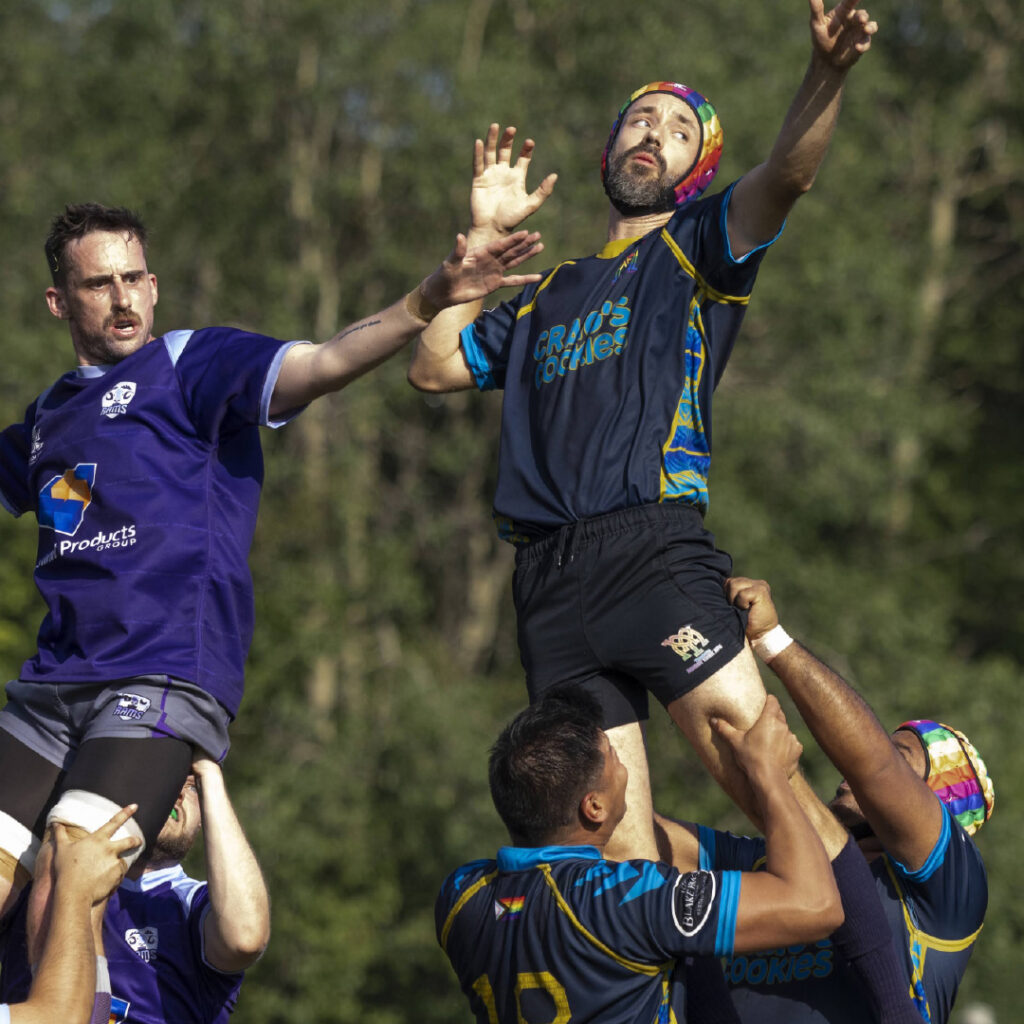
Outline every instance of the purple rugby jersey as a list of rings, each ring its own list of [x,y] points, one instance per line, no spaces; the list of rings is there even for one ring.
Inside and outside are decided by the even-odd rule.
[[[269,406],[284,355],[292,343],[229,328],[169,332],[111,367],[82,367],[63,376],[29,406],[25,420],[0,434],[0,502],[14,515],[35,511],[40,528],[35,581],[49,609],[38,634],[38,652],[21,667],[22,679],[55,682],[101,682],[148,674],[164,674],[193,682],[212,694],[234,715],[242,697],[243,669],[253,631],[254,599],[248,560],[264,474],[258,425],[270,425]]]

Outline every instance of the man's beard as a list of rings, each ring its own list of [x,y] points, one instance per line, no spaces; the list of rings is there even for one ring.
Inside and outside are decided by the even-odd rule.
[[[624,216],[634,216],[672,212],[676,206],[676,196],[673,184],[665,184],[663,180],[666,168],[665,161],[657,151],[640,144],[619,155],[610,165],[605,177],[604,188],[613,206]],[[628,161],[639,152],[647,153],[658,163],[658,176],[638,176],[627,168]]]
[[[194,833],[190,835],[180,832],[167,836],[160,835],[154,844],[150,858],[154,863],[173,862],[181,862],[194,844],[196,838]]]

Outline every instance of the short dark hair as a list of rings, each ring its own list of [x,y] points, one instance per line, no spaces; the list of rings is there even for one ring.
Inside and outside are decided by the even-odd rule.
[[[108,207],[97,203],[67,204],[65,209],[53,219],[45,247],[48,266],[55,285],[61,286],[66,282],[67,272],[65,254],[69,243],[97,231],[121,233],[138,240],[145,254],[147,243],[147,230],[138,215],[125,207]]]
[[[602,743],[602,710],[596,699],[578,686],[566,686],[554,691],[516,716],[505,728],[490,751],[489,782],[493,802],[514,843],[526,846],[544,846],[575,820],[580,802],[586,794],[598,785],[604,769],[604,755]]]

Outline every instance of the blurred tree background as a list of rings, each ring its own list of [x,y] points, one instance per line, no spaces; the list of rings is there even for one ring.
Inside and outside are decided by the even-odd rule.
[[[539,140],[530,183],[557,169],[557,193],[534,220],[545,236],[544,266],[603,245],[606,207],[597,166],[613,113],[637,84],[661,78],[688,81],[712,97],[727,132],[721,185],[765,157],[807,61],[806,5],[798,0],[653,0],[640,6],[559,0],[219,0],[7,0],[0,12],[0,226],[6,254],[0,289],[6,320],[0,411],[7,424],[72,360],[66,329],[45,312],[42,237],[63,202],[95,200],[139,209],[152,230],[150,265],[161,277],[157,330],[228,322],[280,336],[320,339],[410,290],[440,259],[466,221],[471,142],[495,119]],[[1024,290],[1021,23],[1007,0],[878,0],[876,44],[852,74],[841,122],[824,170],[767,260],[718,401],[710,525],[742,573],[770,579],[788,628],[860,686],[885,722],[936,716],[967,731],[996,778],[998,812],[978,840],[990,870],[991,908],[958,1002],[990,1003],[1002,1024],[1014,1021],[1024,932],[1024,887],[1014,858],[1024,841],[1024,754],[1011,721],[1024,659],[1022,484]],[[485,754],[500,725],[525,702],[510,599],[511,549],[497,540],[489,518],[501,398],[464,394],[429,400],[407,387],[402,356],[266,439],[268,479],[252,561],[257,590],[257,633],[227,776],[275,899],[273,943],[246,983],[236,1017],[240,1024],[453,1022],[469,1016],[433,934],[432,904],[439,881],[458,862],[490,854],[504,838],[485,791]],[[31,582],[33,527],[0,519],[0,662],[10,678],[30,651],[41,610]],[[655,708],[650,751],[658,803],[667,811],[741,830],[744,826]],[[827,795],[836,778],[802,730],[811,780]]]

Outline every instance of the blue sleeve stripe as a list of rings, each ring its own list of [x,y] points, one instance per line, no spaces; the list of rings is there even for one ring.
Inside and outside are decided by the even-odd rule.
[[[733,255],[727,228],[727,212],[732,193],[737,182],[733,182],[726,191],[721,207],[721,218],[720,229],[725,242],[726,257],[732,264],[741,264],[747,261],[756,253],[771,246],[780,236],[785,227],[785,219],[779,230],[773,238],[753,248],[743,256],[737,259]]]
[[[736,922],[740,892],[742,873],[737,871],[727,871],[721,873],[721,895],[714,955],[719,956],[731,956],[734,950]]]
[[[909,880],[917,882],[926,882],[942,864],[952,835],[949,810],[944,805],[940,836],[924,864],[915,871],[910,871],[902,864],[894,859],[890,858],[897,873]]]
[[[699,855],[699,869],[704,870],[713,870],[715,865],[716,849],[716,833],[711,829],[703,825],[698,825]]]
[[[490,366],[477,340],[474,324],[468,324],[460,333],[460,340],[465,358],[474,378],[477,387],[480,391],[493,390],[496,386]]]

